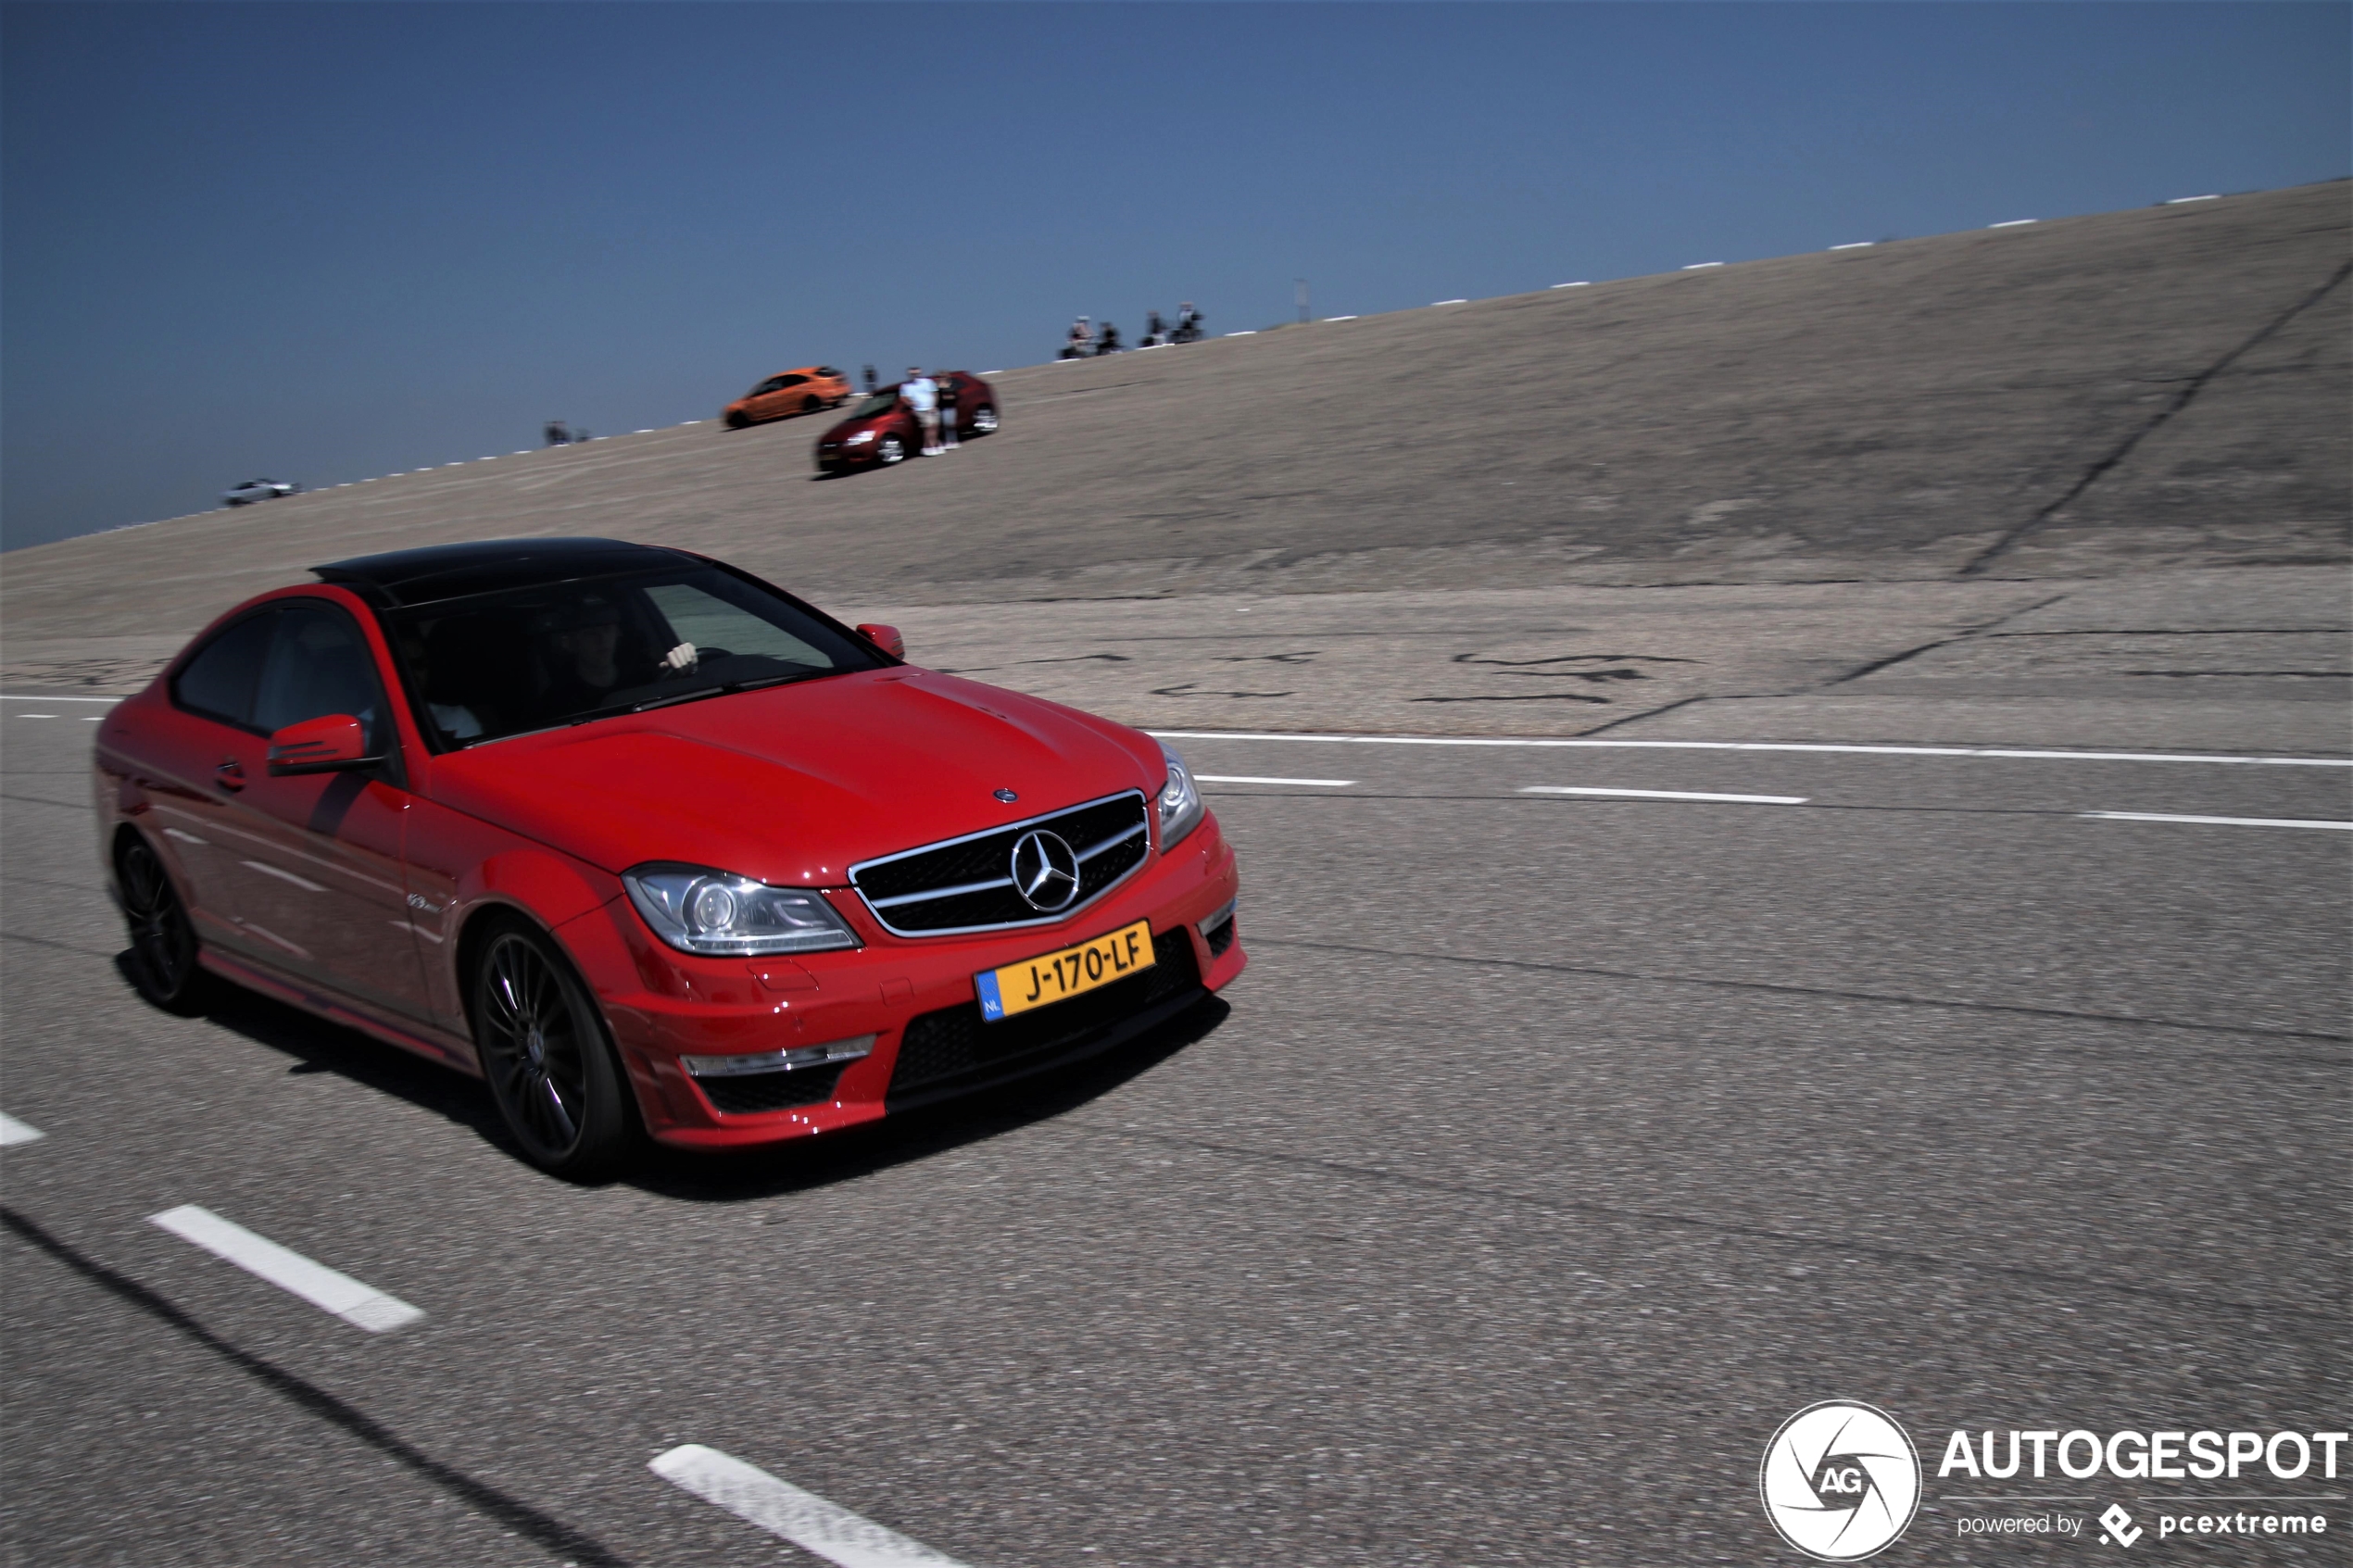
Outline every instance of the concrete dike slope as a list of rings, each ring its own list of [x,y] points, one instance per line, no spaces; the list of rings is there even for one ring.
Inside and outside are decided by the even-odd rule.
[[[729,433],[711,422],[417,473],[9,553],[0,564],[0,629],[12,683],[120,690],[220,608],[312,562],[369,551],[497,534],[603,533],[714,552],[845,611],[898,613],[924,658],[1155,723],[1578,734],[1699,702],[1795,697],[1890,679],[2080,702],[2163,687],[2168,696],[2301,702],[2282,744],[2319,744],[2311,696],[2341,693],[2353,454],[2348,184],[2342,182],[1738,264],[1303,326],[998,375],[1007,428],[950,458],[837,481],[810,477],[817,419]],[[2029,645],[2014,616],[2082,620]],[[2174,637],[2158,660],[2127,633]]]

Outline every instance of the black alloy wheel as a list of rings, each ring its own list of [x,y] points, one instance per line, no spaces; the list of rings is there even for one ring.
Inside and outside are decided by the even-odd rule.
[[[635,1133],[622,1077],[597,1010],[567,963],[547,940],[519,922],[505,922],[488,938],[476,966],[472,1012],[478,1055],[502,1118],[533,1164],[566,1180],[591,1182],[611,1175],[629,1151]]]
[[[999,429],[999,416],[993,406],[984,405],[974,411],[972,426],[972,434],[985,434],[992,433]]]
[[[885,435],[877,443],[876,457],[880,466],[895,466],[903,459],[906,454],[903,443],[895,435]]]
[[[118,881],[132,947],[125,965],[141,997],[168,1011],[186,1015],[201,1011],[207,977],[197,960],[198,943],[191,922],[158,855],[143,838],[128,834],[118,852]]]
[[[729,429],[739,430],[747,428],[751,421],[749,416],[738,410],[730,412],[726,415],[724,422]]]
[[[815,412],[821,406],[821,399],[813,395],[805,397],[801,406],[801,412],[806,413]]]

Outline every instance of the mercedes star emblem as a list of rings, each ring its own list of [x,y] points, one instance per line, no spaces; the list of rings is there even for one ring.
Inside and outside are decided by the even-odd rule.
[[[1064,840],[1051,831],[1033,830],[1015,842],[1011,858],[1011,875],[1016,890],[1034,909],[1050,913],[1064,909],[1076,899],[1079,890],[1078,858]]]

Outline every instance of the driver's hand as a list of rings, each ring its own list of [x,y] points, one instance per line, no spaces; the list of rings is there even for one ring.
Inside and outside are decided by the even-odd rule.
[[[691,642],[683,642],[667,652],[662,660],[663,670],[673,672],[686,672],[693,671],[698,664],[698,657],[696,647]]]

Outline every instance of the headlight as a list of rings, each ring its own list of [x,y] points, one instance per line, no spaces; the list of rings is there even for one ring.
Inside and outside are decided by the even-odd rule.
[[[650,864],[624,872],[623,880],[638,911],[664,943],[686,952],[709,956],[752,956],[819,951],[859,947],[858,939],[821,894],[812,890],[774,887],[740,876],[690,865]]]
[[[871,429],[851,434],[844,439],[843,445],[848,445],[872,443],[876,437],[876,433]]]
[[[1164,851],[1172,847],[1192,830],[1202,820],[1205,809],[1189,771],[1179,755],[1164,744],[1161,747],[1166,762],[1166,781],[1158,797],[1159,843]]]

